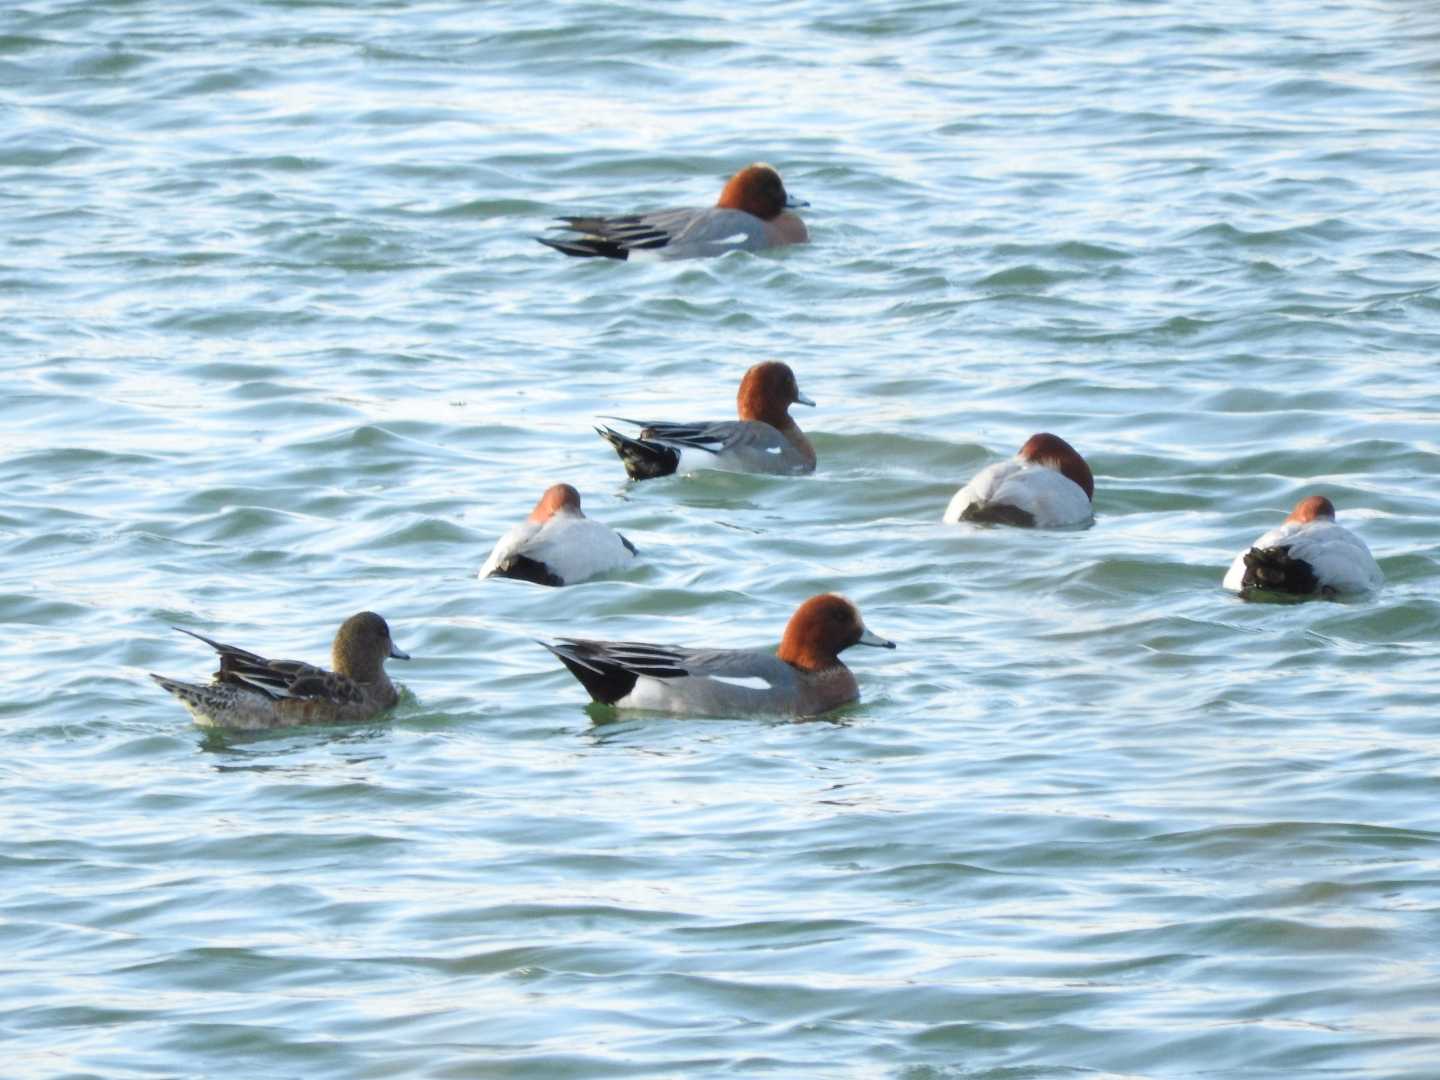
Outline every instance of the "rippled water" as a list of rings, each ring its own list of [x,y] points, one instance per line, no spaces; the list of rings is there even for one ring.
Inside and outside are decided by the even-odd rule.
[[[1440,744],[1437,740],[1437,345],[1440,341],[1440,30],[1432,4],[1316,3],[485,4],[23,0],[0,13],[0,673],[4,727],[0,1027],[12,1076],[798,1076],[1049,1080],[1067,1077],[1440,1077]],[[772,642],[799,599],[843,589],[899,651],[852,657],[866,702],[819,723],[607,715],[531,638],[563,633],[722,645]],[[362,607],[383,612],[414,662],[391,665],[408,690],[394,715],[370,725],[230,738],[201,732],[145,675],[203,676],[211,657],[172,623],[266,652],[322,660],[338,621]],[[707,203],[733,168],[770,159],[810,207],[810,247],[692,263],[567,261],[530,239],[556,214]],[[821,467],[807,479],[704,475],[627,486],[593,416],[726,417],[743,367],[768,356],[798,370]],[[1369,542],[1389,580],[1378,597],[1344,604],[1246,605],[1218,589],[1231,556],[1316,490]],[[938,525],[952,490],[1038,429],[1063,433],[1097,472],[1096,525],[1056,534]],[[562,478],[644,553],[633,572],[561,591],[472,577],[496,537]]]

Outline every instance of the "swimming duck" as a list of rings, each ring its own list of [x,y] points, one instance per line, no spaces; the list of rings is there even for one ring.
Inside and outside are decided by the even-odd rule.
[[[396,704],[399,694],[383,669],[386,658],[409,659],[392,641],[388,625],[382,617],[369,611],[355,614],[343,622],[332,643],[332,671],[298,661],[269,659],[213,640],[195,632],[175,627],[212,647],[220,655],[220,666],[209,685],[191,684],[151,673],[152,679],[182,702],[199,725],[254,731],[302,724],[365,721]]]
[[[1223,587],[1248,599],[1257,593],[1273,593],[1326,598],[1370,591],[1382,585],[1384,576],[1363,540],[1335,520],[1335,508],[1327,497],[1312,495],[1300,500],[1282,524],[1259,537],[1250,548],[1236,556],[1223,581]]]
[[[789,413],[789,406],[796,403],[814,407],[814,402],[800,391],[791,367],[781,361],[768,361],[751,366],[742,379],[737,396],[738,420],[694,423],[630,420],[618,417],[606,417],[641,428],[637,439],[605,426],[595,430],[614,447],[631,479],[640,480],[700,469],[779,474],[813,473],[817,462],[814,448]]]
[[[777,171],[769,164],[755,163],[740,170],[729,179],[714,207],[699,209],[675,209],[611,217],[597,216],[561,217],[565,228],[578,236],[560,239],[537,237],[540,242],[570,256],[627,259],[632,252],[649,251],[668,259],[714,256],[737,250],[759,251],[768,248],[808,242],[808,233],[802,220],[787,210],[809,205],[789,196]]]
[[[500,539],[479,572],[479,577],[500,576],[551,586],[574,584],[623,566],[635,557],[636,549],[625,537],[582,513],[580,495],[572,485],[562,483],[551,486],[542,496],[526,520],[513,528]]]
[[[1059,527],[1081,524],[1092,518],[1093,476],[1087,463],[1069,443],[1054,434],[1038,433],[1030,437],[1013,458],[986,467],[954,495],[942,519],[944,523],[972,522],[1033,527]]]
[[[801,603],[788,622],[779,649],[699,649],[639,643],[562,638],[554,643],[539,643],[556,655],[582,684],[594,701],[622,708],[656,710],[678,714],[736,716],[763,715],[815,716],[859,699],[859,688],[853,675],[837,655],[854,644],[893,649],[896,645],[868,631],[855,605],[837,594],[820,594]]]

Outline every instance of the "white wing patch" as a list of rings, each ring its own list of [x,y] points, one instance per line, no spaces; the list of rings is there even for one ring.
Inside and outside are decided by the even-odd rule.
[[[770,689],[772,685],[769,681],[758,675],[741,677],[731,676],[711,675],[707,677],[714,681],[746,689],[765,690]]]
[[[784,447],[774,446],[768,446],[764,448],[766,453],[779,456],[783,451]]]

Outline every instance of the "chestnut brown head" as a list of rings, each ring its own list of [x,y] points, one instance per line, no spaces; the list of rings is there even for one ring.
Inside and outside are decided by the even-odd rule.
[[[1094,487],[1093,475],[1088,465],[1078,452],[1061,437],[1048,433],[1037,433],[1029,438],[1019,451],[1018,456],[1025,460],[1054,469],[1077,484],[1093,503]]]
[[[1335,520],[1335,508],[1328,498],[1316,495],[1312,495],[1302,499],[1297,503],[1287,518],[1287,522],[1304,524],[1318,519]]]
[[[783,212],[788,205],[795,205],[788,195],[778,172],[769,164],[757,163],[746,167],[734,174],[725,186],[716,204],[717,208],[744,211],[766,221],[772,220]]]
[[[568,484],[562,483],[548,487],[528,517],[533,522],[542,523],[559,513],[565,512],[578,516],[582,516],[580,495],[574,487]]]
[[[759,420],[780,428],[789,420],[788,409],[791,404],[796,403],[813,406],[814,402],[799,391],[794,373],[788,365],[779,361],[767,361],[752,366],[742,379],[737,396],[737,414],[741,420]]]
[[[838,654],[853,645],[861,644],[894,649],[894,643],[878,637],[866,628],[855,605],[845,598],[836,594],[820,594],[802,603],[789,620],[777,655],[783,661],[805,671],[821,671],[839,664]]]

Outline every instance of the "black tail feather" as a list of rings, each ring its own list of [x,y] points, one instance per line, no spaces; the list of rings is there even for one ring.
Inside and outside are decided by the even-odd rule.
[[[632,691],[638,679],[637,674],[598,658],[585,648],[587,642],[566,639],[555,644],[538,642],[557,657],[582,684],[594,701],[612,706]]]
[[[539,585],[556,587],[564,585],[564,580],[550,569],[547,564],[528,556],[516,554],[503,561],[490,575],[529,582]]]
[[[221,681],[232,681],[237,671],[247,670],[264,669],[271,663],[267,659],[249,651],[225,644],[183,627],[171,626],[176,630],[199,640],[211,647],[219,656],[219,667],[212,677]]]
[[[1242,581],[1242,591],[1256,590],[1297,595],[1313,595],[1319,590],[1319,582],[1310,564],[1302,559],[1293,558],[1288,547],[1252,548],[1243,556],[1245,571]]]
[[[662,248],[670,242],[671,235],[639,214],[612,218],[563,216],[557,219],[564,223],[564,228],[584,235],[579,242],[589,244],[597,242],[613,243],[624,251],[647,250]]]
[[[624,261],[628,259],[628,248],[617,242],[597,237],[583,237],[576,239],[558,240],[541,237],[534,237],[539,242],[572,257],[602,257]]]
[[[969,522],[987,524],[1001,524],[1022,527],[1035,527],[1035,517],[1028,512],[1015,506],[1003,503],[971,503],[961,512],[961,520]]]
[[[657,442],[632,438],[607,427],[595,427],[596,432],[615,449],[631,479],[640,480],[662,477],[676,473],[681,455],[676,450]]]

